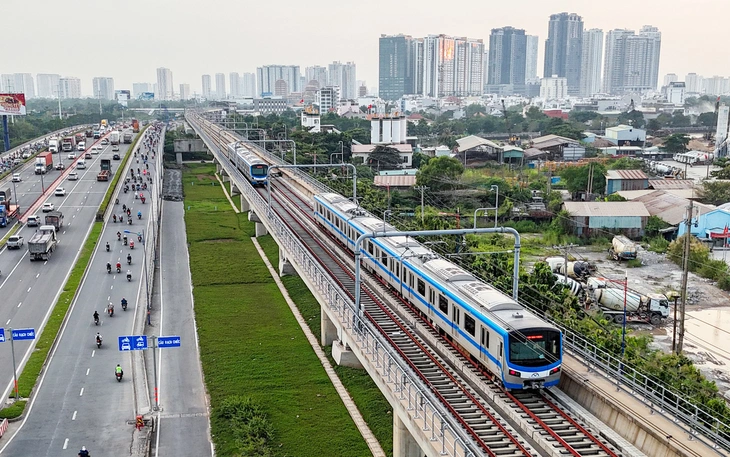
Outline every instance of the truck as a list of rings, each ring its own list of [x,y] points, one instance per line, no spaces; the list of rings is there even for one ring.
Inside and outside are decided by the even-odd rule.
[[[36,158],[35,169],[35,174],[44,174],[49,171],[53,168],[52,152],[46,151],[38,154]]]
[[[111,145],[118,145],[120,141],[120,135],[118,131],[112,131],[110,135],[110,141]]]
[[[624,302],[626,307],[626,322],[638,322],[649,323],[653,325],[660,325],[669,315],[669,301],[665,295],[654,293],[643,295],[631,290],[626,291],[622,288],[609,287],[610,282],[603,278],[589,278],[587,284],[586,305],[594,306],[601,310],[605,316],[620,324],[624,323]]]
[[[16,218],[18,213],[18,209],[17,205],[10,204],[9,202],[0,203],[0,227],[5,227],[9,224],[12,219]]]
[[[128,131],[123,133],[123,143],[126,144],[131,144],[133,135],[132,132],[131,132]]]
[[[584,280],[591,274],[595,267],[584,261],[568,261],[567,274],[569,278],[580,280]],[[550,267],[551,271],[565,276],[565,257],[549,257],[544,260]]]
[[[11,201],[12,197],[11,189],[8,187],[7,189],[1,190],[0,191],[0,204],[7,202],[9,203]]]
[[[52,211],[45,214],[45,225],[49,225],[54,227],[58,232],[63,225],[63,221],[64,217],[62,211]]]
[[[85,137],[88,138],[92,138],[93,136],[93,131],[94,130],[89,129],[85,130]]]
[[[108,181],[109,179],[109,171],[107,170],[103,170],[99,172],[97,176],[97,181]]]
[[[49,141],[48,150],[53,153],[56,153],[60,151],[60,140],[57,138],[51,138]]]
[[[101,127],[106,128],[108,127],[108,120],[106,119],[102,119],[101,122]]]
[[[113,173],[111,161],[110,159],[101,159],[100,162],[100,169],[103,171],[108,171],[109,175],[112,175]]]
[[[140,131],[139,122],[138,120],[133,118],[131,122],[132,124],[133,131],[134,133],[138,133]]]
[[[62,148],[63,152],[71,152],[76,150],[76,141],[74,137],[67,137],[62,139]]]
[[[93,131],[93,138],[95,139],[99,139],[101,135],[101,133],[99,129],[98,128]]]
[[[53,251],[55,250],[57,243],[57,235],[54,226],[50,225],[43,225],[35,232],[27,243],[28,247],[29,257],[31,261],[36,260],[49,260]]]
[[[637,253],[636,244],[623,235],[615,235],[612,240],[612,244],[608,251],[615,261],[625,260],[637,259]]]
[[[77,133],[74,138],[77,145],[81,142],[84,142],[85,140],[85,135],[81,133]]]

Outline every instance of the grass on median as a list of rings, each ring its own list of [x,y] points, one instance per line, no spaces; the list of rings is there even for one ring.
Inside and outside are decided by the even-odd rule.
[[[250,240],[254,233],[254,224],[247,221],[247,214],[234,214],[222,192],[211,165],[193,165],[184,171],[185,220],[190,250],[190,262],[194,288],[195,308],[204,376],[212,407],[211,425],[217,456],[255,455],[288,456],[369,456],[369,451],[308,342]],[[231,421],[232,412],[243,409],[256,411],[256,418],[246,421],[239,416]]]

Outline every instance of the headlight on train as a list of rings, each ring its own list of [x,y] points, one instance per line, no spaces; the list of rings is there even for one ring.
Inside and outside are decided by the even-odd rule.
[[[508,373],[509,373],[510,376],[521,377],[521,372],[520,372],[510,369]]]
[[[550,375],[556,374],[556,373],[560,372],[561,368],[559,365],[558,367],[556,367],[551,370],[550,371]]]

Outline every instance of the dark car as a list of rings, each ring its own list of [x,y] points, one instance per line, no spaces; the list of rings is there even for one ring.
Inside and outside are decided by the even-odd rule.
[[[118,154],[114,154],[113,156],[113,160],[120,160],[120,155]]]

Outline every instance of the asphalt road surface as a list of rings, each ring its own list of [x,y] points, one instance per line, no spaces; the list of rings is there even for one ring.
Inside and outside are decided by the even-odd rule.
[[[83,281],[77,300],[73,304],[40,383],[18,431],[0,451],[4,455],[61,456],[75,456],[82,445],[86,445],[92,455],[129,455],[134,427],[126,422],[133,421],[136,412],[130,353],[119,353],[117,345],[118,336],[131,335],[136,311],[140,311],[135,319],[143,319],[144,303],[142,296],[144,290],[142,252],[142,244],[134,238],[136,246],[133,250],[116,239],[117,230],[148,231],[150,225],[151,197],[144,206],[131,194],[119,193],[119,213],[122,203],[132,207],[133,225],[107,222],[102,234],[101,242],[92,256],[89,270]],[[63,204],[61,208],[66,214],[66,223],[77,220],[67,231],[87,231],[107,187],[106,183],[97,186],[95,179],[99,169],[96,159],[77,186],[102,187],[94,200],[73,189],[69,197],[73,205]],[[10,289],[10,294],[24,292],[29,287],[37,286],[40,303],[45,300],[45,311],[53,301],[51,295],[60,287],[49,287],[47,278],[24,274]],[[22,266],[54,271],[57,258],[74,255],[81,243],[70,253],[66,233],[61,235],[62,246],[47,264],[23,262]],[[43,314],[43,306],[36,304],[25,304],[18,311],[33,310],[36,322]],[[120,384],[114,379],[114,368],[118,362],[123,366],[126,375]],[[106,272],[107,261],[113,265],[118,261],[122,263],[122,274]],[[104,336],[103,346],[98,350],[93,338],[98,330]],[[114,317],[109,317],[103,310],[110,301],[115,305]],[[95,309],[101,314],[101,325],[95,327],[92,316]],[[6,308],[16,311],[14,303],[27,298],[15,296]],[[123,296],[129,301],[128,310],[123,312],[119,302]],[[20,326],[32,326],[25,323],[28,319],[12,318]],[[125,277],[126,269],[131,269],[132,281],[128,282]],[[125,262],[128,252],[133,256],[131,267]],[[110,242],[110,253],[105,250],[105,241]],[[137,210],[142,212],[142,220],[136,219]],[[10,357],[9,351],[1,351],[3,356]],[[61,280],[64,275],[62,271],[57,273]],[[3,366],[10,366],[10,362],[3,361]],[[156,173],[155,167],[150,165],[151,172]]]

